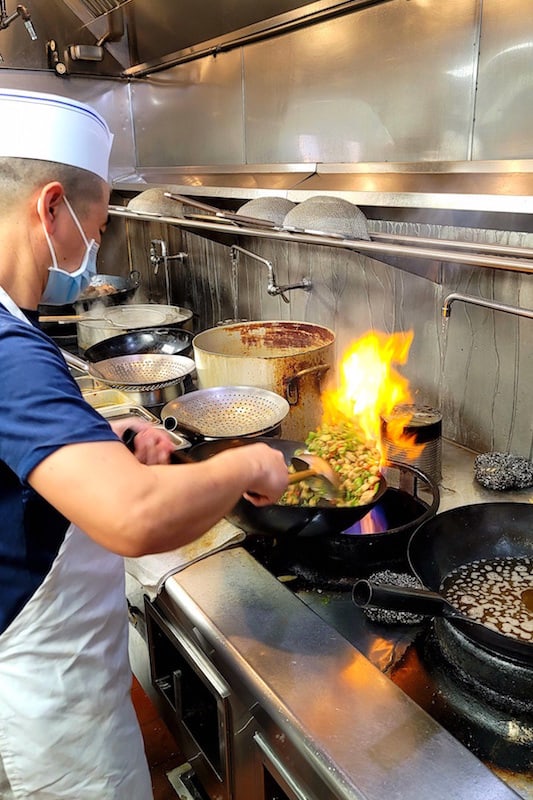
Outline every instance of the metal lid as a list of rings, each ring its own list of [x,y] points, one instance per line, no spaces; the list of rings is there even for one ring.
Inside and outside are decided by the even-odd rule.
[[[414,435],[415,442],[420,444],[431,440],[441,436],[442,428],[442,413],[438,409],[425,405],[402,404],[395,407],[389,415],[382,417],[382,422],[385,429],[385,438],[387,424],[392,420],[399,417],[406,417],[408,420],[403,428],[404,433]]]

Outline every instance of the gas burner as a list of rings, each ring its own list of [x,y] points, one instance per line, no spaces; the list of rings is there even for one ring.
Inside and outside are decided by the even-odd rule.
[[[533,666],[513,661],[488,651],[474,644],[444,619],[435,619],[431,630],[425,642],[422,657],[440,698],[445,700],[438,714],[431,713],[452,733],[479,757],[501,768],[524,771],[533,779]]]
[[[378,504],[361,520],[347,530],[340,533],[313,537],[284,536],[249,536],[243,546],[275,577],[292,577],[296,579],[291,585],[294,590],[302,588],[349,592],[357,579],[385,569],[391,569],[397,572],[410,572],[407,557],[407,547],[410,536],[418,525],[435,514],[438,507],[439,496],[437,487],[412,466],[396,464],[387,467],[387,490]],[[428,492],[428,503],[417,495],[418,490]]]

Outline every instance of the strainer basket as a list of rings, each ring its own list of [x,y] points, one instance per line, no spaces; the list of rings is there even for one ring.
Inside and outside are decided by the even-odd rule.
[[[237,210],[237,215],[244,215],[261,219],[274,223],[278,227],[282,227],[286,214],[295,207],[295,203],[283,197],[259,197],[251,200],[246,203]]]
[[[352,239],[370,240],[366,218],[361,210],[354,204],[341,198],[326,196],[315,196],[305,200],[288,212],[284,219],[283,227],[288,230]]]
[[[171,427],[174,423],[177,427],[208,438],[236,438],[245,436],[258,435],[279,425],[289,412],[289,404],[283,397],[271,391],[249,386],[230,386],[226,387],[214,387],[190,392],[166,404],[161,411],[161,417],[167,427]]]
[[[122,390],[153,391],[164,388],[180,380],[194,371],[195,363],[192,359],[183,356],[159,354],[137,354],[133,355],[109,358],[90,365],[89,372],[101,382]]]

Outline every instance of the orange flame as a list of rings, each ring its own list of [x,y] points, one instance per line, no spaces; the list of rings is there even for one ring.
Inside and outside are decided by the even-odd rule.
[[[393,364],[402,365],[406,363],[413,338],[413,331],[399,332],[388,335],[379,331],[369,331],[349,347],[342,358],[339,386],[323,393],[324,423],[331,424],[345,418],[357,421],[369,442],[381,445],[382,420],[387,419],[387,439],[398,445],[408,447],[412,455],[413,437],[405,434],[404,428],[412,416],[409,412],[391,415],[396,407],[412,403],[408,381],[394,369]]]

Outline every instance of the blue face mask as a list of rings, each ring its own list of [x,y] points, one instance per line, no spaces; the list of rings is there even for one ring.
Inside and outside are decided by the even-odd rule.
[[[96,260],[99,246],[94,239],[88,241],[79,221],[66,196],[64,201],[77,227],[86,246],[86,250],[79,268],[71,273],[59,268],[55,251],[47,230],[43,227],[52,259],[52,264],[49,268],[49,277],[43,294],[41,298],[42,303],[53,305],[71,304],[77,300],[79,296],[89,285],[93,276],[96,275]]]

